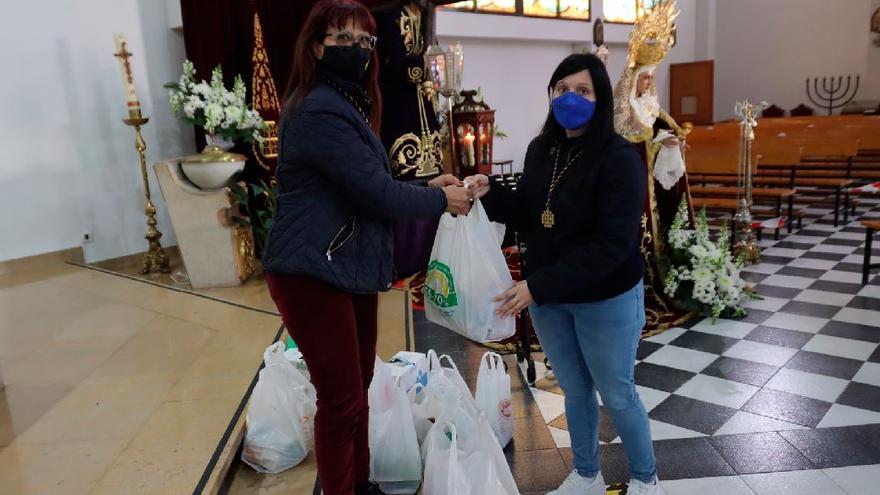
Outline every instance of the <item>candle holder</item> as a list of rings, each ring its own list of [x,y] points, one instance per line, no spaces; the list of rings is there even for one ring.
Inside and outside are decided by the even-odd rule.
[[[144,118],[139,110],[129,110],[129,118],[122,120],[125,124],[135,128],[135,147],[139,155],[141,173],[144,185],[145,203],[145,211],[147,227],[145,238],[148,242],[148,250],[144,253],[141,274],[149,274],[154,268],[163,273],[171,273],[169,260],[160,242],[162,234],[157,228],[158,223],[155,217],[156,209],[151,199],[151,195],[146,164],[146,144],[141,133],[141,127],[148,122],[150,118]]]
[[[739,200],[738,210],[734,216],[735,234],[734,253],[748,263],[755,264],[760,262],[761,251],[754,232],[751,227],[752,221],[752,215],[750,209],[752,205],[752,169],[753,165],[752,154],[752,145],[755,138],[754,130],[757,125],[757,120],[767,105],[766,101],[755,105],[747,101],[737,103],[735,111],[740,118],[740,160],[738,178],[738,195],[740,190],[744,194]]]

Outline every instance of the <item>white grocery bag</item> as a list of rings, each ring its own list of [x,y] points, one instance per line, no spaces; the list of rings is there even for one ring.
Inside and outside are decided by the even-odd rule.
[[[472,400],[472,396],[469,388],[459,371],[456,364],[453,361],[450,356],[445,354],[438,357],[437,353],[432,349],[427,353],[428,369],[427,375],[429,385],[436,379],[440,388],[450,385],[462,396]],[[449,367],[443,367],[441,363],[445,360]]]
[[[484,415],[464,404],[462,408],[444,418],[439,419],[430,432],[423,448],[425,459],[425,478],[423,488],[423,495],[518,495],[519,493],[501,448],[498,444]]]
[[[483,356],[478,374],[475,398],[478,407],[485,415],[497,439],[502,447],[506,446],[511,440],[513,435],[513,425],[510,377],[504,369],[504,362],[499,354],[492,352],[486,352]]]
[[[480,343],[502,340],[515,334],[515,318],[502,319],[494,313],[498,305],[493,299],[511,288],[513,283],[506,261],[500,248],[500,241],[496,232],[480,202],[476,201],[468,215],[455,217],[446,212],[441,218],[434,243],[424,285],[426,318]]]
[[[398,385],[404,392],[408,392],[415,384],[427,385],[428,360],[426,355],[422,353],[404,351],[400,351],[392,357],[388,363],[391,367],[392,373],[395,377]]]
[[[418,383],[410,389],[408,396],[420,445],[424,442],[428,431],[432,426],[435,419],[443,416],[447,409],[459,407],[459,401],[466,401],[476,407],[469,388],[459,372],[456,365],[448,355],[438,357],[434,350],[429,350],[427,354],[427,384]],[[450,366],[444,368],[441,363],[444,359]]]
[[[314,445],[314,416],[316,412],[316,393],[313,386],[284,355],[284,343],[278,342],[268,347],[264,354],[265,367],[260,371],[258,380],[251,397],[247,415],[247,429],[243,445],[242,460],[259,472],[275,474],[295,466],[304,460]]]
[[[470,484],[464,469],[463,463],[459,461],[458,438],[455,426],[451,423],[446,422],[431,430],[430,442],[431,447],[427,453],[425,460],[424,482],[422,491],[422,495],[471,495]]]
[[[419,446],[410,408],[406,395],[398,386],[389,366],[376,357],[373,380],[368,391],[368,397],[370,410],[369,421],[369,444],[371,455],[371,478],[380,485],[382,490],[390,495],[410,495],[416,493],[421,483],[422,473],[422,465]]]
[[[420,384],[417,384],[411,388],[407,394],[408,402],[409,402],[417,437],[418,443],[422,445],[433,423],[431,419],[434,417],[431,412],[430,403],[427,396],[426,387]]]

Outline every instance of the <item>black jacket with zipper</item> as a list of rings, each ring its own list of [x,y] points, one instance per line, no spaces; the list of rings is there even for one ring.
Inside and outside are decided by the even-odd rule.
[[[282,115],[279,130],[278,196],[276,214],[263,255],[264,270],[269,273],[309,276],[344,291],[354,293],[373,293],[388,290],[393,282],[393,245],[391,219],[439,217],[447,207],[446,198],[442,190],[395,181],[392,177],[388,158],[381,142],[355,107],[345,96],[325,82],[320,82],[301,104]]]
[[[544,137],[537,138],[529,145],[525,160],[523,176],[515,193],[493,182],[490,192],[481,200],[492,221],[505,223],[519,233],[527,246],[524,256],[524,276],[536,304],[593,302],[610,298],[629,290],[644,277],[644,261],[640,251],[639,227],[646,200],[647,177],[645,167],[636,149],[616,133],[598,152],[584,153],[572,164],[558,184],[552,198],[551,209],[555,217],[555,225],[548,229],[541,224],[553,168],[552,146],[561,146],[560,170],[567,162],[567,158],[577,153],[571,140],[549,144]]]

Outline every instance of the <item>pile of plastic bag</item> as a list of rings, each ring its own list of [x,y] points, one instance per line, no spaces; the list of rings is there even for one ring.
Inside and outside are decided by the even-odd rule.
[[[373,381],[369,391],[370,421],[371,476],[387,494],[415,494],[421,485],[423,495],[519,495],[502,450],[512,437],[512,410],[510,400],[510,379],[505,371],[500,356],[494,353],[486,353],[481,363],[475,400],[451,358],[429,351],[427,356],[410,353],[387,364],[377,360]]]
[[[389,495],[413,495],[422,487],[422,495],[519,495],[502,450],[512,438],[512,413],[510,379],[500,355],[490,352],[484,353],[478,375],[476,394],[472,395],[452,359],[448,355],[439,356],[432,350],[427,354],[400,352],[387,364],[376,358],[374,376],[368,392],[370,410],[369,431],[371,458],[371,477]],[[279,473],[302,462],[314,446],[314,415],[316,411],[315,388],[286,356],[283,342],[266,348],[264,355],[265,368],[260,371],[247,414],[247,428],[241,459],[260,473]]]

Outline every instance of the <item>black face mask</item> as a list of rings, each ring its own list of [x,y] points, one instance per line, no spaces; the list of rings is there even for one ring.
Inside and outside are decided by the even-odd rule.
[[[372,53],[369,49],[364,48],[357,44],[350,46],[324,46],[323,58],[319,60],[319,65],[325,70],[345,80],[356,83],[361,83],[366,72]]]

